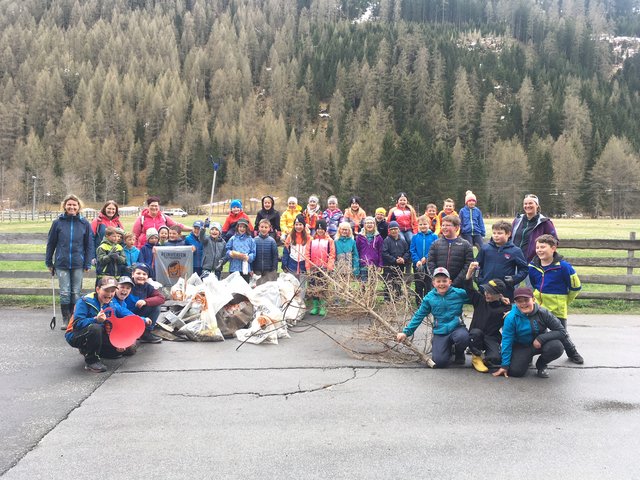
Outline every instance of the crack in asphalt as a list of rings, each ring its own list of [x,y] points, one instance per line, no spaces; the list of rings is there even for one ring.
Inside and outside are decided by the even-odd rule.
[[[283,397],[287,399],[291,396],[296,395],[312,393],[330,389],[339,386],[344,385],[354,380],[373,378],[379,371],[379,369],[374,371],[371,375],[364,377],[358,377],[358,368],[353,367],[349,367],[352,371],[352,375],[351,377],[341,381],[327,384],[314,388],[306,389],[301,388],[300,382],[298,382],[298,390],[291,391],[287,392],[273,393],[247,392],[237,392],[222,394],[187,394],[183,393],[177,394],[168,394],[168,396],[174,396],[190,398],[215,398],[239,396],[252,396],[256,398],[277,397]]]

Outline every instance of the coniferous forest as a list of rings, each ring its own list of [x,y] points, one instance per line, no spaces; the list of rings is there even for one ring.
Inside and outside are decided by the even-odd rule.
[[[0,0],[0,158],[3,207],[30,204],[35,189],[38,202],[56,203],[70,191],[93,203],[112,198],[119,201],[148,192],[160,195],[165,203],[194,204],[208,201],[213,173],[212,159],[222,165],[217,177],[221,192],[297,194],[302,204],[309,194],[361,195],[364,208],[390,205],[396,192],[405,191],[418,209],[449,196],[461,200],[468,189],[475,191],[484,212],[511,215],[521,204],[523,193],[537,193],[546,213],[627,216],[640,213],[640,53],[640,2],[633,0],[170,0]]]

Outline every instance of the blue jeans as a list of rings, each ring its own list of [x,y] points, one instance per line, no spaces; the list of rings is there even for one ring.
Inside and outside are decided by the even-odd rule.
[[[436,368],[444,368],[448,366],[450,362],[451,348],[454,345],[456,353],[464,352],[464,351],[469,345],[469,333],[466,328],[461,326],[457,328],[450,333],[445,335],[434,334],[432,344],[432,358],[436,365]]]
[[[484,244],[484,240],[482,236],[478,234],[471,235],[469,234],[462,234],[461,237],[469,242],[472,246],[473,247],[474,245],[480,250]]]
[[[411,241],[414,235],[412,230],[410,228],[409,230],[403,231],[400,232],[400,233],[403,237],[409,246],[411,245]]]
[[[57,277],[58,275],[60,294],[60,304],[63,305],[68,304],[75,305],[76,301],[81,297],[82,284],[83,280],[83,269],[81,268],[68,270],[60,269],[56,269]]]

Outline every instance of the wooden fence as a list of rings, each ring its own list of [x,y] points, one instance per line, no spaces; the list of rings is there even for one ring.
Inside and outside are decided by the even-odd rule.
[[[627,257],[608,257],[604,256],[590,257],[571,257],[566,260],[576,267],[621,267],[626,268],[626,274],[621,275],[599,274],[580,274],[581,283],[588,284],[625,285],[625,292],[594,292],[582,291],[578,297],[582,299],[613,299],[640,300],[640,291],[633,292],[631,287],[640,285],[640,275],[634,273],[634,269],[640,269],[640,257],[635,257],[635,252],[640,250],[640,240],[636,240],[635,231],[628,240],[585,239],[576,240],[561,239],[560,249],[584,249],[601,252],[612,251],[627,251]],[[8,270],[3,267],[0,271],[0,278],[14,279],[12,287],[0,287],[0,295],[51,295],[51,288],[46,280],[50,279],[49,271],[30,271]],[[35,234],[6,233],[0,235],[0,244],[43,245],[46,241],[46,234],[39,233]],[[36,261],[44,263],[44,253],[0,253],[0,261]],[[20,279],[43,279],[42,287],[20,287]],[[95,271],[86,272],[85,277],[95,278]]]

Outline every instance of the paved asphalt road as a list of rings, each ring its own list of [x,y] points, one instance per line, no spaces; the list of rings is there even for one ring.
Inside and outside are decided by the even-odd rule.
[[[272,346],[245,345],[237,351],[238,341],[210,344],[164,342],[159,345],[144,345],[135,357],[110,362],[108,374],[85,373],[81,356],[64,342],[62,332],[47,329],[51,314],[46,311],[3,310],[0,320],[0,440],[0,475],[3,479],[256,478],[265,479],[348,478],[639,479],[638,435],[640,428],[640,316],[570,316],[570,331],[587,363],[577,367],[563,358],[552,365],[551,378],[498,379],[477,373],[469,366],[435,371],[415,365],[394,366],[354,360],[319,331],[312,329]],[[325,331],[343,335],[351,326],[328,320],[322,324]]]

